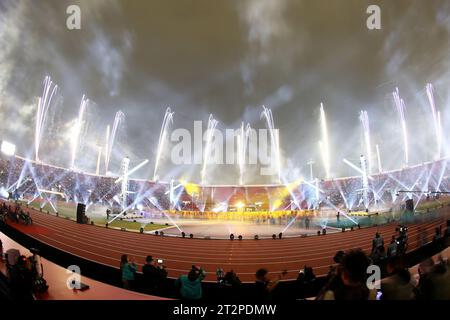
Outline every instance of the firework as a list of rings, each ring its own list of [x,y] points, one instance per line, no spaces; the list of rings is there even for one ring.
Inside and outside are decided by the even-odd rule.
[[[328,134],[326,118],[323,103],[321,103],[320,106],[320,122],[322,139],[319,143],[319,146],[322,158],[324,169],[326,174],[326,178],[329,179],[330,177],[330,158],[329,151]]]
[[[372,171],[372,154],[371,139],[370,130],[369,119],[367,111],[364,110],[360,112],[360,119],[362,126],[364,138],[364,142],[366,150],[367,168],[367,174],[371,175]]]
[[[89,100],[83,95],[82,99],[80,104],[78,117],[71,137],[71,164],[69,168],[74,169],[75,165],[75,161],[76,159],[80,141],[83,123],[84,114],[87,106],[89,102]]]
[[[41,96],[38,101],[38,106],[36,116],[35,139],[35,160],[39,162],[39,149],[43,134],[45,122],[49,108],[52,102],[52,100],[56,93],[58,88],[58,86],[52,82],[50,76],[46,76],[44,80],[44,87],[43,92]]]
[[[280,157],[279,136],[275,130],[273,118],[271,109],[269,109],[264,106],[263,107],[263,112],[261,113],[261,117],[265,119],[269,132],[271,140],[271,152],[276,154],[275,155],[276,166],[278,178],[278,183],[281,183],[281,168]]]
[[[248,140],[251,130],[250,124],[248,124],[244,129],[244,123],[242,123],[237,142],[238,142],[238,160],[240,176],[239,181],[241,186],[243,183],[245,172],[245,168],[246,156],[247,152]]]
[[[400,97],[398,88],[396,88],[396,89],[393,93],[394,100],[396,108],[399,118],[401,124],[403,139],[404,154],[405,160],[405,165],[408,165],[409,158],[408,155],[408,141],[407,128],[406,124],[405,115],[406,107],[403,99]]]
[[[109,172],[108,171],[111,157],[111,154],[113,149],[116,136],[116,134],[119,128],[121,123],[124,121],[125,117],[124,113],[120,110],[116,112],[115,118],[112,129],[111,134],[109,134],[109,130],[107,128],[107,137],[109,137],[108,143],[107,144],[107,148],[105,151],[105,173]]]
[[[439,159],[441,158],[442,140],[442,132],[440,115],[440,111],[438,111],[435,105],[434,92],[434,90],[432,84],[428,83],[426,86],[426,91],[430,106],[433,122],[435,132],[436,144],[436,158]]]
[[[208,125],[206,135],[206,140],[204,152],[203,157],[203,167],[201,173],[201,178],[202,184],[206,184],[206,172],[207,166],[210,161],[211,157],[211,153],[212,141],[214,135],[214,131],[218,123],[218,121],[214,118],[212,114],[210,114],[208,121]]]
[[[169,126],[173,121],[173,117],[174,113],[171,110],[169,106],[166,110],[163,120],[160,132],[158,147],[156,155],[154,171],[153,180],[157,181],[159,177],[158,177],[157,173],[160,161],[165,144],[167,134]]]

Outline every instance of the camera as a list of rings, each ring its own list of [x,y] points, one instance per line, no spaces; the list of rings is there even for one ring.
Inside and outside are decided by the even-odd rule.
[[[408,231],[408,227],[403,225],[399,225],[396,229],[396,231],[397,231],[402,234],[404,234]]]

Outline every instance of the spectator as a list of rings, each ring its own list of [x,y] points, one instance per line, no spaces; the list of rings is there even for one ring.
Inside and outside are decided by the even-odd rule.
[[[387,258],[384,246],[380,246],[382,247],[379,247],[372,252],[371,257],[373,263],[381,268],[383,267],[386,259]]]
[[[196,266],[192,266],[192,268],[188,274],[189,275],[182,275],[176,280],[175,285],[179,288],[182,299],[194,301],[202,299],[202,288],[201,283],[205,276],[205,271],[201,268],[197,268]]]
[[[312,268],[304,265],[304,269],[300,271],[298,276],[297,279],[297,284],[298,296],[301,297],[309,296],[317,294],[317,290],[315,293],[314,290],[316,277],[314,273]]]
[[[13,265],[8,265],[8,272],[10,283],[10,287],[11,293],[13,300],[34,300],[32,292],[32,284],[33,286],[32,276],[27,267],[27,260],[25,256],[19,256],[16,263]]]
[[[441,232],[441,228],[440,227],[436,227],[435,230],[435,236],[434,234],[432,242],[437,248],[442,247],[443,243],[443,237]]]
[[[217,267],[216,274],[217,282],[219,283],[223,282],[225,274],[223,269],[219,267],[218,269]]]
[[[358,249],[356,250],[352,250],[345,254],[339,267],[337,275],[340,277],[340,281],[335,281],[332,287],[327,288],[321,299],[326,300],[376,300],[376,290],[370,289],[366,286],[367,274],[367,269],[370,264],[369,260],[365,253],[362,250]]]
[[[319,292],[316,298],[316,300],[324,300],[325,296],[325,294],[329,291],[333,291],[338,287],[343,285],[342,283],[341,276],[340,271],[341,273],[341,266],[345,253],[344,251],[340,250],[335,255],[333,259],[333,261],[338,265],[336,266],[330,266],[329,269],[326,280],[326,284]]]
[[[223,279],[224,284],[231,286],[235,288],[240,286],[241,285],[241,281],[237,275],[233,270],[230,270],[230,271],[226,273]]]
[[[415,298],[415,289],[411,281],[411,276],[409,271],[406,267],[404,263],[402,258],[398,257],[392,257],[387,263],[386,270],[389,276],[381,281],[382,296],[382,300],[411,300]]]
[[[241,281],[237,275],[233,270],[231,270],[224,274],[223,280],[219,283],[218,292],[220,296],[224,296],[233,301],[240,301],[242,298]]]
[[[129,260],[127,255],[123,254],[121,257],[120,267],[122,276],[122,283],[124,288],[130,290],[134,288],[135,275],[137,271],[137,266],[135,263],[133,257]]]
[[[309,283],[313,282],[316,278],[316,277],[313,271],[312,267],[309,267],[305,265],[304,268],[303,273],[304,271],[304,277],[303,279],[304,283]]]
[[[397,256],[397,254],[398,244],[396,240],[395,235],[393,235],[391,241],[390,245],[388,246],[387,257],[389,258]]]
[[[384,239],[380,236],[381,235],[377,232],[374,239],[372,241],[372,253],[381,247],[385,248],[384,247]]]
[[[305,221],[305,228],[308,229],[310,228],[310,221],[308,216],[306,216]]]
[[[273,281],[268,278],[268,270],[263,268],[260,269],[255,273],[256,278],[253,298],[259,301],[266,301],[271,300],[272,296],[272,291],[277,287],[282,276],[288,273],[284,270],[280,276],[279,276],[277,280]]]
[[[144,292],[148,293],[155,294],[157,290],[157,285],[159,276],[159,272],[158,268],[153,265],[153,260],[152,256],[147,256],[145,265],[142,267],[143,279],[144,288]]]
[[[433,260],[430,258],[425,261],[419,265],[419,282],[417,288],[417,298],[421,300],[450,300],[450,269],[449,261],[444,261],[441,256],[438,263],[434,264]]]

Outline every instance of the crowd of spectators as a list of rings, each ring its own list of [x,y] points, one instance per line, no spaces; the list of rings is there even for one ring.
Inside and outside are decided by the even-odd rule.
[[[436,264],[429,258],[419,266],[419,279],[414,279],[407,268],[404,259],[408,242],[407,228],[400,226],[397,234],[387,244],[379,233],[374,236],[370,255],[358,249],[337,253],[326,279],[326,283],[317,294],[317,299],[322,300],[413,299],[450,299],[450,266],[448,261],[442,259]],[[24,161],[18,158],[6,161],[0,158],[0,183],[5,187],[21,179],[21,185],[17,188],[20,193],[34,195],[38,188],[55,189],[64,193],[72,200],[88,197],[90,201],[112,201],[119,190],[112,177],[101,177],[35,163],[25,166]],[[162,262],[156,261],[149,255],[142,269],[142,278],[136,276],[139,272],[138,267],[133,258],[123,254],[120,264],[122,286],[127,289],[137,290],[156,295],[175,291],[178,297],[188,300],[198,300],[203,298],[202,282],[206,275],[201,267],[193,266],[186,275],[179,277],[171,289],[167,285],[167,270]],[[254,284],[251,297],[261,301],[276,299],[285,271],[275,279],[270,279],[268,269],[263,268],[256,271]],[[415,174],[425,168],[421,166],[374,177],[374,186],[384,185],[385,192],[377,196],[377,201],[388,201],[389,197],[393,198],[392,190],[398,187],[396,180],[414,183]],[[31,289],[30,274],[27,274],[26,259],[20,258],[8,271],[15,297],[27,298]],[[360,181],[358,177],[320,182],[320,188],[325,191],[326,199],[332,202],[338,201],[340,206],[344,201],[341,194],[348,194]],[[170,208],[166,185],[145,181],[130,181],[130,190],[141,191],[150,189],[164,207]],[[238,292],[242,286],[237,274],[231,270],[226,273],[219,269],[217,275],[218,285],[228,292]],[[30,215],[18,206],[8,206],[4,203],[0,208],[0,218],[33,223]],[[304,266],[297,279],[298,288],[312,287],[318,282],[312,267]],[[381,286],[378,290],[367,286],[368,275],[367,270],[370,265],[380,266],[385,277],[381,282]],[[448,244],[449,227],[444,233],[441,228],[436,228],[432,246],[443,250]],[[439,165],[427,165],[429,170],[441,169]],[[447,179],[442,179],[442,186],[446,187],[448,183]],[[310,223],[307,216],[303,220],[305,226]],[[38,175],[39,182],[33,180]]]
[[[317,190],[310,184],[301,184],[289,191],[284,186],[250,187],[229,186],[219,187],[198,187],[198,193],[190,193],[185,189],[177,196],[180,200],[175,206],[170,200],[170,184],[152,181],[129,179],[129,205],[140,195],[147,195],[142,197],[143,205],[163,210],[194,211],[198,213],[205,211],[211,214],[218,213],[214,209],[218,203],[226,202],[231,205],[239,201],[244,201],[248,204],[254,205],[260,202],[260,207],[254,207],[255,211],[286,211],[285,221],[273,221],[281,224],[290,222],[291,210],[298,209],[305,210],[314,208],[318,205],[327,207],[330,203],[334,206],[346,210],[365,210],[362,194],[362,183],[361,176],[318,181],[320,199],[315,199]],[[23,197],[33,197],[38,193],[38,189],[49,190],[62,193],[69,201],[89,203],[98,203],[108,205],[112,207],[119,206],[118,196],[121,192],[121,183],[115,183],[117,177],[90,174],[26,160],[19,157],[0,158],[0,186],[4,191],[13,186],[12,190],[16,189],[19,195]],[[434,162],[371,176],[370,188],[374,192],[368,192],[368,201],[376,206],[393,208],[398,197],[397,191],[405,189],[405,186],[419,186],[423,191],[428,182],[428,190],[448,190],[449,182],[445,160]],[[270,199],[276,199],[276,207],[270,206]],[[427,179],[427,175],[441,177],[443,179]],[[277,217],[272,216],[262,220],[270,220]],[[146,201],[150,198],[156,199],[156,203],[151,201]],[[422,174],[425,170],[428,174]]]
[[[317,295],[317,300],[368,300],[373,299],[392,300],[415,299],[450,299],[450,263],[441,257],[436,264],[429,258],[419,265],[418,280],[412,276],[406,265],[406,251],[399,249],[400,242],[408,242],[406,226],[400,226],[388,245],[380,233],[375,233],[369,255],[359,249],[337,252],[328,274],[322,283],[315,275],[313,268],[305,265],[298,275],[294,296],[305,298]],[[154,260],[152,256],[147,256],[146,261],[140,270],[133,258],[122,254],[120,265],[122,286],[126,289],[135,290],[154,295],[172,296],[191,301],[204,299],[202,285],[206,273],[201,267],[193,265],[187,274],[181,276],[173,283],[168,282],[168,272],[162,260]],[[29,257],[19,257],[8,268],[8,275],[11,286],[11,295],[17,299],[31,299],[33,291],[33,275]],[[285,270],[273,279],[267,269],[261,268],[255,272],[255,282],[247,296],[259,301],[276,301],[285,289],[279,284],[286,274]],[[237,296],[242,293],[243,287],[238,275],[232,269],[225,273],[223,269],[218,268],[216,273],[217,285],[221,293],[228,297]],[[441,227],[436,228],[431,246],[439,252],[449,246],[449,227],[443,232]],[[382,278],[378,288],[368,286],[369,275],[368,266],[379,266]],[[2,215],[9,215],[21,207],[3,203],[0,208]],[[6,259],[0,242],[1,257]]]
[[[315,300],[403,300],[426,299],[450,299],[450,261],[440,257],[436,263],[429,257],[418,268],[418,278],[414,278],[408,269],[406,252],[398,249],[393,249],[393,244],[399,245],[400,241],[409,241],[404,237],[408,229],[400,225],[390,244],[385,244],[382,236],[377,232],[372,241],[372,250],[368,255],[362,249],[355,249],[337,252],[327,275],[324,279],[317,278],[312,268],[306,265],[299,272],[294,291],[290,290],[294,297],[301,298],[312,298],[316,296]],[[285,287],[280,286],[280,282],[288,272],[284,271],[274,278],[267,269],[261,268],[255,272],[255,284],[247,289],[245,297],[258,301],[279,301],[284,295]],[[206,273],[201,267],[193,265],[187,274],[179,277],[172,288],[165,288],[167,292],[175,292],[175,296],[184,300],[194,301],[203,299],[202,280],[206,277]],[[168,275],[165,267],[155,263],[150,255],[143,267],[143,292],[159,294]],[[221,267],[216,270],[217,286],[224,297],[235,297],[241,295],[244,290],[237,274],[232,270],[225,273]],[[441,251],[449,245],[449,226],[446,231],[435,237],[430,245],[434,251]],[[380,278],[369,279],[373,273],[369,267],[378,267]],[[135,279],[123,273],[124,287],[128,288],[129,279]],[[122,264],[127,267],[130,263],[124,255]],[[137,266],[130,268],[136,273]],[[436,233],[441,229],[437,228]]]

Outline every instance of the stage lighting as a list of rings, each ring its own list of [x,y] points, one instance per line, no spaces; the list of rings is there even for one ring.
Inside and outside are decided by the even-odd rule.
[[[159,235],[159,231],[155,231],[155,235],[158,236]]]
[[[142,234],[144,232],[144,228],[142,227],[140,227],[140,233]]]
[[[234,234],[230,234],[230,240],[234,240]]]
[[[246,205],[242,202],[237,202],[235,206],[240,209],[244,208],[245,206]]]
[[[281,231],[278,235],[279,239],[282,239],[282,234]]]
[[[238,238],[238,240],[242,240],[243,239],[242,235],[239,235]]]
[[[106,222],[105,227],[108,228],[109,224],[107,223]]]
[[[16,146],[13,144],[6,141],[2,141],[1,146],[1,152],[8,156],[12,156],[15,154]]]
[[[272,236],[273,241],[274,240],[276,239],[276,235],[274,233]]]
[[[164,232],[162,230],[160,233],[160,236],[164,236]]]
[[[321,231],[319,229],[317,232],[318,237],[319,236],[321,235]]]
[[[182,238],[185,238],[186,235],[185,232],[182,232],[181,234]]]
[[[255,240],[258,240],[259,238],[258,234],[257,236],[256,234],[254,237]]]
[[[353,226],[349,229],[352,231],[354,231],[354,227]]]
[[[323,228],[322,231],[322,235],[326,235],[326,228]]]
[[[193,239],[194,237],[194,235],[192,233],[189,235],[190,239]]]

